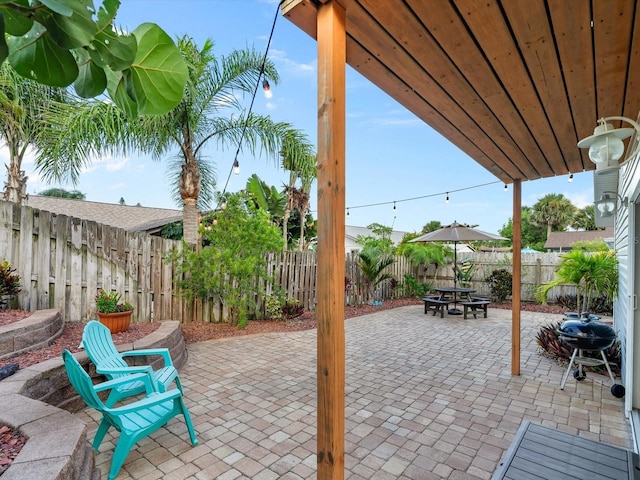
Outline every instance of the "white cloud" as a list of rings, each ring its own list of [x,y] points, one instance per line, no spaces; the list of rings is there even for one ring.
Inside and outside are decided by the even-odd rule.
[[[287,53],[285,51],[274,49],[269,50],[269,57],[274,63],[282,65],[288,72],[302,76],[313,74],[317,71],[317,59],[314,59],[308,63],[299,63],[287,57]]]

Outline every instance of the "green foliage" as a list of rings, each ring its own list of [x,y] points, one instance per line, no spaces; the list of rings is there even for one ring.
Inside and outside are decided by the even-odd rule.
[[[492,271],[492,272],[486,280],[489,284],[492,298],[495,298],[497,302],[502,302],[506,300],[508,296],[512,295],[512,273],[505,269],[497,269]]]
[[[475,266],[476,265],[469,261],[464,261],[459,264],[461,265],[456,265],[456,272],[458,281],[462,287],[468,287],[471,283]]]
[[[265,297],[264,287],[258,287],[271,280],[267,270],[266,253],[282,250],[281,232],[271,221],[268,212],[256,208],[254,203],[246,192],[240,192],[227,195],[227,208],[216,212],[216,223],[202,229],[204,247],[199,251],[193,251],[185,245],[181,252],[175,252],[171,259],[176,262],[176,284],[185,299],[217,297],[228,308],[229,322],[240,327],[246,326],[249,313],[255,311],[258,297]]]
[[[183,222],[173,222],[163,226],[160,232],[160,237],[168,239],[178,240],[182,239],[183,235]]]
[[[265,299],[265,308],[266,318],[271,320],[278,321],[282,321],[285,319],[284,314],[282,309],[283,305],[283,298],[279,295],[274,294],[270,295],[267,295]]]
[[[392,278],[392,274],[383,271],[395,262],[394,257],[380,252],[373,248],[366,251],[364,250],[358,253],[358,258],[356,262],[366,280],[366,284],[367,298],[372,301],[375,287],[383,281]]]
[[[16,269],[12,267],[10,263],[5,259],[0,264],[0,296],[7,296],[14,295],[20,292],[20,276],[15,273]]]
[[[599,295],[603,295],[612,300],[617,295],[618,283],[618,261],[614,250],[592,253],[586,253],[581,250],[574,250],[562,255],[555,275],[555,279],[540,286],[536,291],[536,299],[546,304],[549,291],[554,287],[566,284],[574,285],[578,293],[578,303],[577,308],[579,312],[589,311],[593,299]]]
[[[85,194],[77,190],[67,190],[60,188],[49,188],[37,194],[41,196],[53,197],[74,199],[85,200],[86,196]]]
[[[571,227],[577,230],[596,230],[597,228],[595,222],[595,209],[593,203],[581,209],[577,209],[572,220]]]
[[[404,274],[404,281],[402,285],[404,295],[408,297],[414,297],[421,298],[430,293],[434,291],[433,285],[429,283],[423,283],[418,281],[414,276],[409,274]]]
[[[587,252],[608,251],[609,249],[608,245],[601,239],[596,240],[588,241],[582,241],[576,242],[571,245],[572,250],[581,250]]]
[[[362,251],[367,253],[368,256],[389,256],[395,254],[395,247],[393,242],[390,237],[393,229],[377,223],[374,223],[367,226],[368,229],[372,231],[372,235],[366,235],[368,236],[358,235],[355,242],[362,246]]]
[[[97,10],[92,0],[51,0],[39,2],[15,1],[0,2],[0,16],[7,34],[0,36],[0,63],[7,60],[20,75],[42,84],[57,87],[67,87],[73,83],[79,97],[90,98],[98,96],[107,90],[112,100],[129,116],[140,114],[162,114],[176,106],[181,100],[187,78],[187,68],[175,44],[159,26],[151,23],[144,23],[129,34],[118,31],[113,25],[120,2],[116,0],[104,1]]]
[[[521,238],[522,245],[526,245],[536,250],[543,251],[546,240],[546,230],[544,227],[533,224],[530,219],[531,217],[532,211],[531,207],[523,206],[521,212]],[[513,241],[513,221],[510,217],[508,221],[499,232],[500,235],[509,239],[511,245]]]
[[[133,306],[127,302],[120,302],[121,298],[121,294],[114,291],[110,292],[100,289],[95,298],[96,310],[101,313],[111,313],[129,311],[133,311]]]
[[[591,300],[589,311],[596,314],[607,314],[609,315],[613,313],[613,304],[612,300],[603,295],[599,295]],[[577,295],[558,295],[555,300],[556,305],[563,307],[568,311],[579,311],[578,304],[578,299]]]
[[[557,231],[562,231],[571,224],[577,209],[563,194],[558,194],[552,193],[546,195],[536,202],[531,211],[529,221],[538,226],[547,228],[547,239],[549,233],[555,229]]]

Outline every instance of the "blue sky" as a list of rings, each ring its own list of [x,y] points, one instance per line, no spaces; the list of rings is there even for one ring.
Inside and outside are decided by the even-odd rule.
[[[454,221],[473,224],[486,231],[497,232],[511,217],[512,187],[505,193],[503,184],[482,167],[363,77],[347,67],[346,205],[350,208],[346,224],[361,226],[376,222],[404,231],[419,231],[428,221],[437,220],[446,225]],[[155,22],[173,37],[188,34],[200,44],[208,37],[215,42],[215,55],[222,56],[236,49],[252,47],[261,52],[265,52],[278,1],[263,0],[123,0],[115,23],[130,31],[143,22]],[[315,42],[282,16],[278,16],[269,53],[281,76],[280,84],[272,87],[273,97],[267,100],[260,89],[254,105],[254,112],[270,115],[275,121],[285,121],[305,132],[315,145],[317,109],[316,97],[317,51]],[[32,163],[26,162],[23,166],[29,177],[27,193],[34,194],[52,186],[81,190],[92,201],[116,203],[123,197],[127,204],[180,209],[170,196],[170,185],[167,175],[167,161],[157,162],[145,156],[131,155],[98,159],[82,174],[78,185],[45,185],[32,169]],[[593,173],[575,173],[572,184],[566,176],[523,183],[522,199],[523,205],[532,205],[547,193],[562,193],[580,208],[593,202]],[[230,177],[227,190],[233,192],[244,188],[247,178],[255,173],[269,184],[281,188],[289,176],[274,160],[240,155],[241,173]],[[221,152],[212,145],[207,152],[208,158],[217,166],[219,188],[223,186],[230,171],[236,148]],[[313,211],[317,204],[314,190],[311,205]],[[449,191],[449,203],[444,202]],[[251,99],[246,97],[247,109]]]

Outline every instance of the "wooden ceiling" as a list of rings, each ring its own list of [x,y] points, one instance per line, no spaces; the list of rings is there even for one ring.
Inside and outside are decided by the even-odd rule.
[[[518,179],[525,181],[595,169],[586,152],[576,147],[578,140],[592,134],[598,118],[608,116],[625,116],[636,120],[640,107],[640,9],[633,0],[335,0],[346,9],[347,49],[348,64],[453,143],[506,184]],[[329,0],[286,0],[282,7],[283,15],[312,37],[316,39],[316,12],[319,4]]]

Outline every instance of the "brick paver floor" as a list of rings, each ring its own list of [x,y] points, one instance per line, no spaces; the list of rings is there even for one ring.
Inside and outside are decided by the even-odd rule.
[[[511,376],[511,311],[490,309],[487,320],[425,315],[422,306],[410,306],[346,320],[346,387],[345,478],[354,480],[419,479],[489,479],[523,419],[603,442],[632,449],[631,430],[623,415],[623,401],[611,396],[609,377],[591,373],[581,383],[570,378],[563,392],[559,387],[564,367],[537,353],[535,335],[541,325],[560,320],[562,316],[522,312],[522,335],[521,376]],[[179,417],[137,445],[127,459],[118,479],[152,480],[211,479],[316,479],[316,330],[240,337],[189,345],[189,361],[181,372],[187,403],[201,444],[191,448],[184,423]],[[109,432],[95,460],[106,478],[116,437]],[[97,426],[95,413],[86,409],[79,414],[89,423],[91,439]]]

